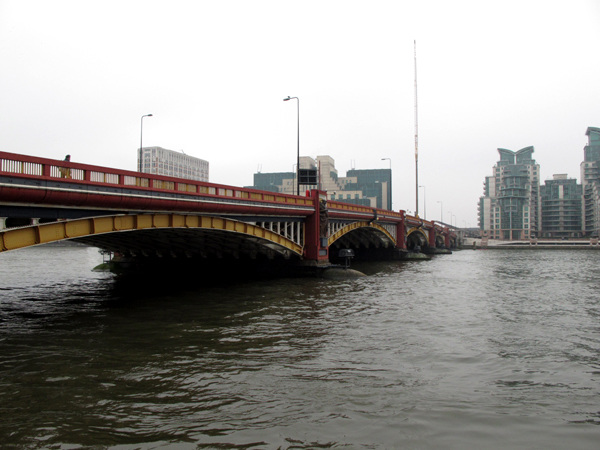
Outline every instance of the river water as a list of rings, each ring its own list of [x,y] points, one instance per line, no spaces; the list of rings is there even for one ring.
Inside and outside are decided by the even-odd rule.
[[[465,250],[419,262],[387,262],[358,267],[370,275],[356,280],[283,279],[205,286],[200,278],[187,284],[173,278],[129,279],[89,270],[102,260],[96,249],[53,246],[0,254],[0,443],[8,448],[190,448],[240,448],[245,449],[308,448],[506,449],[510,448],[597,449],[600,441],[600,297],[598,293],[600,254],[594,251]]]

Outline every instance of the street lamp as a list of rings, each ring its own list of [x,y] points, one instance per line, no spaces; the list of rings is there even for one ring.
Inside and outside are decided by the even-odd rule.
[[[139,162],[138,160],[138,172],[142,172],[142,151],[143,145],[142,147],[143,129],[143,121],[144,117],[151,117],[154,115],[152,114],[148,114],[141,116],[140,137]]]
[[[389,209],[393,211],[392,192],[392,162],[391,158],[381,158],[381,160],[388,160],[389,162],[390,173],[390,177],[388,189],[388,199]]]
[[[424,202],[424,210],[423,217],[426,221],[426,186],[422,185],[419,185],[419,188],[423,188],[424,190],[423,200]]]
[[[283,99],[283,101],[288,101],[294,99],[298,100],[297,101],[297,166],[296,170],[297,170],[296,174],[297,182],[297,195],[299,195],[300,190],[299,185],[300,187],[299,176],[299,171],[300,159],[299,161],[300,155],[299,157],[300,149],[300,145],[299,122],[299,98],[297,97],[292,97],[288,96],[288,97]]]
[[[448,213],[450,216],[450,225],[453,226],[454,226],[453,223],[453,218],[457,218],[456,217],[451,211],[448,211]]]
[[[443,202],[441,201],[437,201],[437,203],[440,203],[440,222],[444,223],[443,222]]]

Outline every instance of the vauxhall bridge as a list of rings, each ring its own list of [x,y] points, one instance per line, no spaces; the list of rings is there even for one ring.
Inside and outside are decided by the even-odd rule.
[[[382,259],[401,258],[415,251],[430,253],[456,246],[456,234],[446,226],[398,211],[393,211],[328,200],[326,191],[308,190],[305,196],[284,194],[143,173],[4,152],[0,152],[0,253],[12,250],[59,241],[68,240],[94,246],[128,260],[140,261],[154,259],[250,260],[285,261],[305,266],[324,266],[336,259],[341,249],[352,249],[357,257]]]

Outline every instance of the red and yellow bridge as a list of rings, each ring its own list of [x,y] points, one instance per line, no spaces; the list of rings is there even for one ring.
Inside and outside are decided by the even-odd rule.
[[[257,190],[161,176],[4,152],[0,152],[0,252],[63,240],[80,242],[131,258],[169,257],[178,258],[255,258],[259,257],[293,259],[309,264],[324,264],[337,255],[337,250],[349,248],[364,256],[384,255],[397,257],[419,248],[425,252],[434,253],[436,248],[453,248],[456,243],[456,235],[446,227],[407,214],[328,200],[325,192],[313,190],[305,196],[287,195]]]

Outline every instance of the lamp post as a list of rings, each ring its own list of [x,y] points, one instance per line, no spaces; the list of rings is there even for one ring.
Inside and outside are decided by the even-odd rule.
[[[151,117],[154,115],[152,114],[148,114],[141,116],[140,137],[139,162],[138,160],[138,172],[142,172],[142,151],[143,125],[143,121],[144,117]]]
[[[294,99],[298,100],[297,101],[297,166],[296,170],[297,188],[297,194],[298,196],[300,191],[299,184],[300,186],[299,177],[299,167],[300,163],[299,159],[300,147],[299,121],[299,98],[297,97],[292,97],[288,96],[288,97],[283,99],[283,101],[288,101]]]
[[[424,192],[423,199],[424,204],[423,213],[423,217],[426,221],[426,186],[422,185],[420,185],[419,188],[423,188]]]
[[[388,199],[389,209],[393,211],[392,192],[392,162],[391,158],[381,158],[381,160],[389,160],[390,177],[388,189]]]
[[[437,203],[440,203],[440,222],[444,223],[443,222],[443,202],[441,201],[437,201]]]
[[[297,181],[299,172],[297,169],[297,165],[295,162],[292,166],[292,171],[295,175],[294,176],[293,183],[291,188],[291,192],[293,196],[294,190],[294,184],[297,184]]]
[[[453,217],[455,218],[456,216],[451,213],[453,212],[449,211],[448,212],[449,216],[450,214],[450,225],[453,226],[454,226],[453,223]]]

